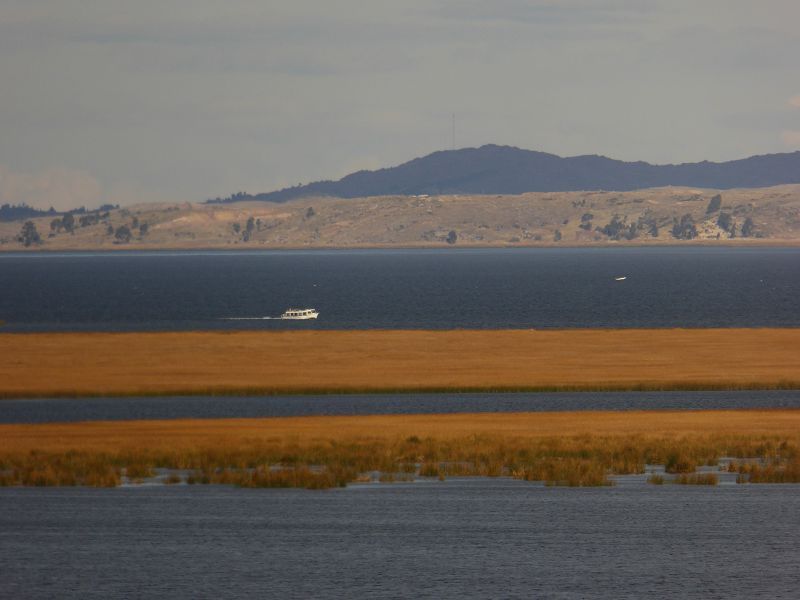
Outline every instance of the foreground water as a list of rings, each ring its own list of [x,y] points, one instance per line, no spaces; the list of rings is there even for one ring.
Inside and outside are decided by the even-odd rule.
[[[800,327],[800,248],[663,248],[318,251],[77,253],[73,254],[0,254],[0,331],[249,329],[302,328],[443,328],[654,327]],[[314,307],[321,312],[319,321],[304,322],[269,319],[292,307]]]
[[[502,412],[614,410],[682,410],[800,408],[800,390],[744,391],[608,392],[548,393],[380,394],[346,395],[225,397],[215,396],[183,397],[158,397],[0,400],[0,423],[29,423],[195,418],[237,418],[350,415],[423,414]]]
[[[707,598],[796,598],[800,577],[796,564],[800,555],[800,496],[796,487],[779,485],[735,485],[714,487],[642,486],[590,489],[552,488],[513,480],[454,479],[443,482],[358,486],[323,492],[296,490],[246,490],[223,487],[165,486],[110,489],[0,489],[0,596],[11,598],[248,597],[301,598],[387,598],[410,597],[441,598],[633,598],[656,597]]]

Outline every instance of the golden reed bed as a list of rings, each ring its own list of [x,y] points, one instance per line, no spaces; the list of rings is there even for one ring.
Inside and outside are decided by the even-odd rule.
[[[614,389],[715,389],[800,387],[800,329],[626,329],[618,330],[566,330],[344,331],[0,334],[0,397],[163,394],[215,394],[341,392]]]
[[[251,487],[333,487],[361,479],[365,473],[382,472],[382,478],[465,475],[508,476],[563,485],[608,485],[608,474],[643,473],[646,464],[664,464],[671,473],[693,473],[697,465],[716,464],[721,457],[736,457],[731,466],[750,482],[800,482],[800,410],[741,410],[737,411],[664,411],[418,415],[114,422],[31,425],[0,425],[0,485],[118,485],[123,475],[134,479],[150,476],[155,468],[179,469],[187,473],[188,482],[234,484]],[[685,483],[702,483],[687,476]]]
[[[552,437],[566,438],[580,436],[612,438],[633,436],[676,439],[714,435],[781,436],[800,442],[800,410],[776,409],[770,410],[638,411],[593,411],[514,413],[468,413],[425,415],[332,416],[231,419],[196,419],[35,424],[0,424],[0,451],[9,452],[88,450],[102,452],[148,448],[154,450],[182,450],[206,445],[223,447],[276,442],[306,446],[313,444],[352,441],[390,441],[411,436],[448,440],[477,436],[530,440]]]

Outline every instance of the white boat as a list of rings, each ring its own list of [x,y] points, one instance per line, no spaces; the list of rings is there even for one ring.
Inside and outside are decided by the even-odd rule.
[[[625,276],[620,276],[618,277],[614,277],[615,281],[623,281],[627,279],[627,277]]]
[[[301,309],[289,308],[281,315],[281,319],[296,320],[316,319],[319,315],[318,311],[312,308]]]

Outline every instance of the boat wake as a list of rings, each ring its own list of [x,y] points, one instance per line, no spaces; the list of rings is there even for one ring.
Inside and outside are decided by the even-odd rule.
[[[319,312],[312,308],[299,309],[289,308],[281,316],[277,317],[268,316],[256,317],[225,317],[220,320],[300,320],[317,319]]]
[[[281,317],[261,316],[263,317],[224,317],[220,320],[280,320],[283,318]]]

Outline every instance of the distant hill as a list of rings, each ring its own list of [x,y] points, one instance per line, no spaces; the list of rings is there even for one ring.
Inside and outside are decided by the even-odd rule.
[[[280,202],[310,196],[328,196],[344,198],[393,195],[448,194],[519,194],[529,192],[543,192],[597,190],[625,191],[664,186],[684,186],[719,189],[766,187],[800,182],[800,152],[761,155],[739,160],[717,163],[707,161],[674,165],[654,165],[644,162],[626,162],[595,155],[562,158],[556,155],[507,146],[485,145],[481,147],[437,152],[393,167],[371,171],[358,171],[337,181],[321,181],[271,192],[255,194],[237,193],[228,198],[209,201],[222,203],[249,200]]]
[[[39,217],[58,214],[52,207],[47,211],[36,209],[24,203],[18,205],[4,204],[0,206],[0,221],[13,221],[22,219]]]
[[[65,211],[57,211],[52,207],[47,210],[42,210],[31,207],[24,203],[14,205],[6,203],[0,206],[0,222],[7,222],[49,216],[56,216],[69,214],[78,215],[105,212],[119,208],[119,205],[105,204],[96,209],[88,209],[81,207]]]

